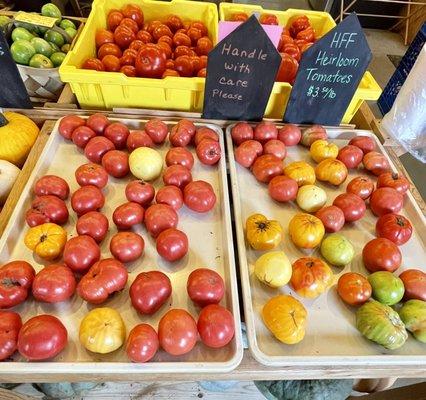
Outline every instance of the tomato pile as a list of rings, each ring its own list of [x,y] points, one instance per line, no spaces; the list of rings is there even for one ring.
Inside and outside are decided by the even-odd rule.
[[[107,16],[107,29],[99,29],[96,33],[97,58],[89,58],[83,64],[82,68],[100,71],[120,72],[130,77],[163,78],[169,76],[182,77],[206,77],[207,55],[213,47],[213,43],[209,37],[207,28],[202,21],[182,21],[178,15],[169,15],[164,21],[154,20],[149,22],[145,21],[143,11],[136,5],[128,4],[120,10],[112,9]]]
[[[399,247],[410,240],[413,230],[410,221],[400,213],[404,204],[404,197],[410,186],[407,178],[391,172],[386,156],[376,151],[375,141],[367,136],[356,136],[341,148],[328,140],[327,133],[323,126],[315,125],[301,130],[298,126],[290,124],[279,127],[266,120],[254,126],[242,121],[238,123],[231,130],[236,162],[251,171],[258,182],[267,185],[268,192],[273,201],[280,203],[294,201],[301,210],[290,219],[288,226],[289,239],[300,250],[313,250],[318,247],[322,258],[304,256],[291,263],[286,254],[276,249],[284,239],[284,230],[279,221],[271,219],[261,214],[253,214],[247,218],[245,228],[248,245],[255,250],[268,252],[259,257],[255,263],[254,273],[263,284],[273,287],[282,287],[288,283],[300,297],[315,298],[325,292],[333,283],[334,274],[328,264],[342,268],[351,263],[356,253],[351,243],[340,231],[344,226],[364,218],[368,206],[374,215],[378,217],[375,227],[376,238],[366,243],[362,252],[362,260],[367,271],[371,273],[368,277],[352,272],[341,275],[338,281],[337,291],[342,300],[352,306],[362,306],[357,312],[357,328],[368,338],[390,349],[402,346],[407,337],[403,323],[392,328],[392,321],[400,321],[398,314],[388,306],[395,305],[403,299],[419,303],[407,303],[408,312],[401,314],[412,321],[404,324],[419,341],[426,341],[426,332],[419,333],[419,324],[426,319],[426,274],[420,270],[412,269],[402,272],[399,278],[393,275],[403,263],[402,253]],[[296,343],[303,339],[307,313],[302,303],[291,296],[277,296],[266,303],[262,313],[264,322],[278,340],[288,344]],[[358,176],[349,182],[344,193],[338,194],[331,205],[327,205],[327,195],[324,189],[314,184],[317,180],[336,188],[346,181],[349,169],[361,169],[361,165],[372,177],[377,176],[376,186],[369,176]],[[302,160],[285,164],[287,148],[299,144],[306,147],[315,163],[315,167]],[[380,323],[375,332],[385,332],[385,337],[376,335],[367,327]],[[288,317],[288,312],[300,320],[298,324]],[[392,343],[392,335],[401,339]],[[385,319],[375,318],[379,315],[387,315]]]
[[[143,224],[155,242],[157,252],[166,262],[180,261],[187,253],[190,246],[188,236],[178,228],[179,218],[178,211],[184,206],[196,213],[207,213],[216,205],[216,196],[212,186],[206,181],[193,179],[191,171],[195,159],[188,147],[194,145],[198,160],[208,167],[216,165],[222,156],[218,133],[207,127],[196,127],[190,120],[181,120],[171,129],[160,119],[149,120],[141,130],[130,131],[126,125],[108,120],[103,114],[93,114],[86,120],[74,115],[64,117],[59,124],[59,132],[67,141],[72,141],[88,161],[76,169],[75,178],[80,187],[71,194],[68,182],[60,176],[46,175],[39,178],[32,188],[35,196],[25,216],[29,228],[25,234],[24,244],[33,254],[35,260],[41,260],[46,266],[37,273],[30,263],[20,260],[12,261],[0,267],[0,309],[8,309],[23,303],[31,294],[37,302],[54,303],[71,301],[75,293],[86,302],[96,306],[103,304],[116,293],[125,289],[129,276],[125,263],[137,261],[144,255],[145,239],[132,229]],[[132,329],[126,342],[126,351],[131,362],[143,362],[151,360],[160,348],[173,355],[180,355],[191,351],[199,337],[204,344],[213,348],[220,348],[228,344],[234,336],[234,322],[232,314],[219,304],[225,294],[225,285],[222,277],[212,269],[196,268],[187,277],[187,295],[200,309],[198,321],[184,309],[171,309],[162,316],[157,331],[148,324],[139,324]],[[53,358],[67,346],[67,330],[59,319],[51,315],[38,315],[23,323],[16,312],[0,310],[0,360],[9,358],[16,350],[28,360],[43,360]],[[79,335],[81,344],[91,351],[102,354],[111,352],[122,346],[126,340],[125,324],[117,311],[108,307],[93,308],[81,321]],[[157,270],[140,272],[129,287],[129,296],[133,307],[139,314],[148,316],[156,313],[172,297],[173,285],[167,274]],[[110,237],[109,248],[111,256],[101,254],[100,244],[106,239],[109,229],[109,218],[101,211],[108,199],[104,191],[111,177],[123,179],[132,173],[138,180],[129,181],[124,189],[127,202],[116,207],[111,216],[118,231]],[[77,215],[76,234],[69,237],[64,225],[68,222],[71,212]],[[163,159],[156,147],[165,143],[168,136],[170,147],[165,158],[166,167],[163,172]],[[164,185],[157,192],[151,182],[162,175]],[[68,199],[72,211],[67,208]]]

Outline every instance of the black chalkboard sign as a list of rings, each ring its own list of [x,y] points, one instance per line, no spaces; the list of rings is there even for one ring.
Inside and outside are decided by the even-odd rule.
[[[1,81],[0,96],[0,107],[11,108],[32,108],[31,102],[28,96],[27,91],[21,77],[15,62],[10,53],[8,44],[2,31],[0,29],[0,77]]]
[[[280,55],[254,15],[225,37],[209,54],[205,87],[203,118],[212,119],[251,120],[262,120],[281,60]]]
[[[330,125],[339,125],[346,110],[372,57],[371,51],[356,15],[351,14],[312,46],[303,54],[284,117],[284,122]]]

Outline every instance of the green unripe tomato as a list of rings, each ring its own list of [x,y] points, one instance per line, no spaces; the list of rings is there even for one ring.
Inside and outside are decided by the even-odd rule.
[[[330,264],[341,267],[346,265],[350,263],[354,256],[354,249],[352,245],[343,235],[335,233],[329,235],[322,241],[320,250],[322,255]]]
[[[395,276],[391,272],[385,271],[378,271],[368,276],[368,280],[372,287],[372,296],[381,303],[391,306],[399,302],[403,297],[405,289],[404,290],[404,285],[401,279]]]

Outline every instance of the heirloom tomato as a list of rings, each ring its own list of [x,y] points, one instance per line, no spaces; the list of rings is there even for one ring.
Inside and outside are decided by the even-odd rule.
[[[114,145],[116,149],[122,149],[126,147],[126,142],[130,132],[126,125],[119,122],[114,122],[107,126],[104,131],[104,136],[111,141]]]
[[[349,145],[352,145],[357,147],[361,149],[362,150],[364,155],[375,150],[376,145],[374,139],[368,136],[367,136],[360,135],[353,138],[349,141]]]
[[[117,28],[120,23],[124,18],[124,16],[119,10],[113,9],[109,12],[109,13],[107,17],[107,25],[110,30],[113,31]]]
[[[395,276],[389,271],[378,271],[373,273],[368,276],[368,280],[372,287],[372,296],[381,303],[390,306],[397,304],[403,298],[404,292],[404,287],[403,283],[401,279]]]
[[[110,245],[110,250],[112,255],[118,260],[123,263],[131,262],[136,260],[143,255],[144,247],[144,241],[142,237],[136,233],[132,232],[118,232],[111,238]]]
[[[84,149],[84,153],[88,160],[94,163],[100,164],[102,159],[103,155],[109,151],[115,149],[114,144],[110,140],[105,137],[101,136],[97,136],[89,140]]]
[[[89,116],[89,117],[86,121],[86,125],[97,133],[97,135],[102,135],[105,129],[110,123],[107,117],[104,115],[100,113],[96,113]]]
[[[309,214],[303,213],[299,213],[292,218],[289,223],[289,231],[290,237],[293,242],[297,247],[309,249],[314,248],[320,244],[325,232],[324,226],[319,218]]]
[[[347,145],[340,149],[337,156],[337,159],[344,163],[347,168],[349,169],[353,169],[358,167],[358,166],[362,161],[363,157],[363,153],[361,149],[355,146],[351,145]]]
[[[365,214],[366,210],[366,206],[364,201],[358,196],[354,194],[350,193],[343,193],[338,195],[333,202],[333,205],[336,206],[342,210],[344,214],[346,222],[353,222],[358,220],[362,218]]]
[[[106,43],[100,47],[97,54],[98,54],[98,58],[102,61],[104,57],[108,55],[112,55],[118,58],[122,57],[122,50],[114,43]]]
[[[246,168],[250,168],[253,164],[257,158],[257,157],[261,155],[263,151],[263,148],[260,142],[253,140],[247,140],[240,144],[235,150],[235,159],[237,163]]]
[[[18,334],[22,326],[22,322],[21,317],[17,313],[9,311],[0,311],[0,362],[12,356],[17,349]]]
[[[31,204],[31,208],[26,212],[26,221],[29,226],[32,227],[39,225],[43,223],[51,222],[60,225],[64,225],[68,220],[69,215],[67,207],[64,201],[59,198],[55,196],[49,195],[43,195],[45,196],[36,197]]]
[[[168,166],[165,170],[163,174],[163,183],[166,185],[170,185],[175,186],[182,190],[190,183],[192,182],[192,175],[190,171],[185,167],[179,164]]]
[[[158,336],[156,332],[150,325],[144,323],[135,326],[130,332],[127,340],[126,347],[126,352],[129,359],[133,362],[137,362],[141,363],[146,362],[152,359],[155,355],[159,348],[159,343]]]
[[[333,206],[327,206],[322,208],[316,212],[315,216],[321,220],[324,226],[326,232],[331,233],[339,231],[343,228],[345,221],[344,213],[341,209],[337,207],[332,205]]]
[[[178,223],[178,215],[174,209],[168,205],[162,204],[154,204],[147,208],[146,213],[145,211],[144,221],[147,231],[155,238],[163,231],[170,228],[176,228]]]
[[[144,16],[142,11],[139,6],[138,6],[134,4],[128,4],[121,8],[121,11],[124,17],[129,18],[136,22],[139,28],[143,27],[144,20]]]
[[[350,181],[346,188],[346,192],[354,194],[358,196],[363,200],[368,199],[374,190],[374,184],[369,177],[362,177],[360,176],[355,178]]]
[[[54,175],[46,175],[37,180],[34,186],[33,190],[35,195],[38,196],[50,195],[55,196],[65,201],[68,198],[70,190],[68,185],[66,181],[62,178]]]
[[[253,134],[253,139],[260,142],[262,144],[263,144],[272,139],[277,139],[278,134],[278,130],[274,123],[266,121],[263,121],[255,126]]]
[[[355,254],[355,252],[351,242],[342,235],[340,234],[334,233],[326,236],[323,240],[321,244],[321,254],[331,265],[342,267],[348,264],[350,264]]]
[[[368,171],[372,172],[374,175],[379,176],[380,174],[388,172],[390,170],[390,166],[388,161],[384,155],[378,152],[372,151],[366,154],[365,154],[363,158],[363,162],[364,168]]]
[[[270,140],[264,144],[263,148],[263,152],[266,156],[266,154],[271,154],[280,159],[280,160],[284,160],[287,154],[287,151],[284,143],[277,139],[272,139]]]
[[[226,346],[231,341],[234,336],[235,331],[233,314],[225,308],[217,304],[210,304],[202,309],[198,318],[197,327],[202,342],[207,346],[213,348],[220,348]]]
[[[274,251],[263,254],[256,260],[255,265],[254,272],[259,281],[271,287],[276,288],[283,286],[289,282],[292,274],[292,267],[290,261],[284,252],[280,251]]]
[[[294,146],[298,144],[300,142],[301,138],[301,132],[300,128],[296,125],[292,124],[287,124],[278,130],[278,140],[282,141],[286,146]]]
[[[119,58],[113,55],[108,54],[102,58],[102,63],[105,67],[105,70],[109,72],[117,72],[119,71],[121,67],[120,60]]]
[[[160,78],[165,70],[166,68],[166,59],[162,50],[159,46],[153,45],[146,45],[140,49],[138,53],[136,58],[135,65],[139,77],[156,78]]]
[[[198,129],[197,130],[194,139],[195,146],[196,146],[204,140],[207,139],[219,142],[219,137],[217,133],[214,130],[207,127],[202,127]]]
[[[410,185],[409,181],[403,176],[401,176],[397,173],[386,172],[378,176],[377,184],[377,188],[384,187],[390,187],[396,190],[401,194],[404,195],[407,191],[409,189]]]
[[[333,143],[326,142],[327,140],[320,139],[313,142],[311,146],[309,151],[312,158],[315,162],[319,163],[326,159],[334,159],[338,156],[339,151],[338,147]]]
[[[235,13],[232,15],[230,20],[233,21],[244,22],[248,19],[248,15],[246,13],[242,12],[237,12],[239,13]]]
[[[370,284],[366,278],[362,275],[357,273],[349,272],[350,273],[345,273],[339,278],[337,286],[337,290],[339,295],[344,302],[350,305],[355,306],[364,304],[368,300],[370,299],[372,292],[372,288]]]
[[[265,25],[280,25],[276,16],[272,14],[262,14],[259,19],[259,23]]]
[[[239,122],[234,125],[234,126],[231,131],[231,136],[235,145],[238,146],[245,141],[253,139],[254,136],[253,129],[247,122]]]
[[[60,120],[60,121],[58,129],[60,134],[66,139],[71,140],[71,137],[73,132],[76,128],[80,126],[84,126],[86,122],[84,119],[76,115],[69,115],[64,117]]]
[[[394,189],[389,187],[382,187],[375,190],[372,194],[370,198],[370,207],[372,211],[376,216],[380,216],[391,213],[398,213],[403,207],[404,200],[403,195]]]
[[[281,63],[275,80],[279,82],[284,82],[291,83],[295,79],[299,66],[298,62],[293,57],[286,53],[280,52],[281,59]]]
[[[76,236],[70,239],[65,245],[63,254],[64,262],[71,270],[78,272],[87,271],[95,262],[99,261],[101,254],[100,249],[95,240],[90,235],[82,235],[80,236]]]
[[[402,255],[396,244],[385,238],[375,238],[367,243],[364,247],[362,253],[363,261],[365,266],[370,272],[381,271],[388,271],[393,272],[400,267],[402,260]]]
[[[82,126],[77,128],[73,131],[72,138],[73,143],[78,147],[84,149],[90,139],[96,136],[96,134],[93,130],[86,126]]]
[[[275,177],[271,179],[268,185],[268,191],[272,199],[279,202],[285,202],[295,200],[297,195],[298,189],[298,185],[296,181],[284,175],[280,175]]]
[[[106,153],[102,158],[102,165],[105,169],[108,174],[116,178],[122,178],[126,176],[130,171],[128,159],[128,155],[126,152],[118,150],[111,150]]]
[[[401,245],[407,242],[410,238],[412,234],[413,229],[411,224],[408,219],[401,215],[393,214],[386,214],[379,217],[379,218],[376,224],[376,233],[378,237],[382,237],[390,240],[397,245]]]
[[[170,149],[169,149],[166,155],[165,160],[167,166],[176,165],[181,165],[189,170],[191,170],[194,164],[194,157],[190,151],[183,147],[175,147]]]
[[[196,153],[198,158],[202,164],[209,165],[213,165],[217,164],[221,157],[221,150],[219,142],[211,139],[203,139],[196,147]]]
[[[426,302],[424,301],[414,299],[406,302],[399,311],[400,317],[404,324],[406,329],[412,333],[415,339],[423,343],[426,343],[426,329],[425,325],[426,315]]]
[[[310,213],[318,211],[319,209],[323,207],[327,200],[327,195],[325,191],[321,188],[317,186],[313,185],[305,185],[300,187],[297,193],[296,201],[299,207],[303,210]]]
[[[402,272],[399,277],[403,282],[405,288],[404,299],[407,300],[412,299],[416,299],[426,301],[426,273],[418,269],[409,269]]]
[[[289,31],[291,35],[291,36],[295,37],[299,32],[304,30],[311,26],[308,17],[305,15],[300,15],[302,16],[297,16],[292,22]]]
[[[212,42],[208,37],[204,36],[197,40],[197,42],[195,50],[198,56],[207,55],[213,48],[214,47]]]
[[[82,66],[83,69],[87,69],[99,71],[105,71],[105,68],[103,64],[102,65],[102,61],[96,58],[90,58],[86,60],[85,60]]]
[[[270,154],[260,155],[253,163],[252,170],[253,174],[258,181],[264,183],[269,183],[271,179],[277,176],[282,175],[283,171],[283,167],[282,162],[279,158],[274,155]]]
[[[327,138],[327,133],[324,127],[320,125],[313,125],[304,129],[302,132],[301,144],[309,148],[315,141],[320,140],[326,140]]]
[[[188,277],[187,284],[187,291],[188,295],[193,302],[200,307],[204,307],[210,304],[218,304],[224,296],[225,290],[225,285],[221,276],[214,270],[206,268],[199,268],[192,271]]]
[[[184,189],[184,202],[187,207],[196,212],[202,213],[210,211],[214,206],[216,202],[216,196],[214,192],[213,187],[207,182],[200,180],[198,181],[193,181],[186,185]]]
[[[132,181],[127,184],[125,190],[125,194],[128,201],[137,203],[144,207],[148,206],[154,198],[155,194],[155,190],[153,186],[149,183],[140,180],[136,181]]]
[[[73,193],[71,197],[71,205],[73,209],[77,214],[79,216],[91,211],[96,211],[104,206],[105,198],[101,190],[96,186],[91,185],[87,185],[80,188]]]
[[[177,187],[172,185],[168,185],[159,189],[157,193],[155,198],[157,204],[166,204],[170,206],[177,211],[183,206],[183,196],[182,191]]]
[[[51,261],[57,258],[61,255],[67,240],[67,232],[61,227],[53,223],[46,223],[29,229],[26,234],[24,240],[25,245],[38,256],[49,261]]]
[[[119,230],[126,230],[130,229],[134,226],[143,222],[144,216],[144,208],[140,204],[133,202],[128,202],[119,206],[114,210],[113,215],[113,221]]]
[[[296,161],[291,163],[284,167],[284,174],[290,178],[294,179],[298,184],[299,187],[305,185],[309,185],[307,184],[313,185],[316,179],[314,167],[303,161]]]
[[[274,220],[270,220],[262,214],[254,214],[246,219],[246,238],[251,247],[256,250],[271,250],[278,246],[282,239],[283,235],[283,230],[279,222]]]
[[[168,128],[166,123],[165,123],[161,120],[157,118],[153,118],[146,122],[144,129],[145,131],[151,138],[155,144],[160,144],[164,142],[167,136],[168,132]]]
[[[108,43],[114,43],[114,36],[112,32],[105,29],[98,29],[96,32],[95,37],[95,41],[96,45],[99,49],[103,44]]]
[[[316,177],[318,180],[327,182],[333,185],[337,186],[344,182],[347,178],[348,172],[347,168],[344,163],[336,159],[329,158],[322,161],[317,165],[315,169]]]
[[[99,244],[105,237],[108,231],[109,227],[109,222],[107,218],[102,213],[95,211],[91,211],[79,217],[77,221],[76,228],[78,235],[87,235],[91,237]]]
[[[149,135],[143,130],[134,130],[136,131],[131,131],[127,139],[126,143],[127,149],[131,152],[136,149],[140,147],[147,147],[154,148],[155,146],[154,142],[153,141]]]
[[[173,228],[169,228],[161,232],[156,239],[156,247],[158,254],[169,262],[173,262],[181,259],[187,254],[188,250],[188,240],[187,235],[183,232],[177,229]]]

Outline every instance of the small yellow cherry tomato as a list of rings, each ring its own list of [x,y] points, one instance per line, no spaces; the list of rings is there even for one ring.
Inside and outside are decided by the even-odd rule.
[[[251,247],[256,250],[272,250],[279,244],[282,239],[282,228],[279,222],[274,220],[268,220],[263,214],[253,214],[246,220],[246,234],[247,240]]]
[[[50,261],[60,257],[67,240],[67,233],[63,227],[53,223],[45,223],[29,229],[26,234],[24,240],[25,245],[37,255],[42,258]]]
[[[317,140],[310,146],[310,154],[313,160],[318,163],[326,159],[334,159],[337,157],[339,150],[336,144],[330,143],[325,140]]]
[[[295,179],[299,187],[304,185],[313,184],[315,183],[316,179],[315,175],[315,171],[313,167],[307,163],[303,161],[295,161],[284,167],[284,174],[290,178]]]

